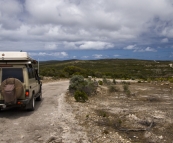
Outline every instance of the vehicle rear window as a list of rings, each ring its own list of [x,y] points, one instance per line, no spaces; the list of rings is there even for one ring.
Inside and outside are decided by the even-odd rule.
[[[3,81],[8,78],[14,78],[19,79],[22,83],[24,81],[23,78],[23,72],[22,68],[3,68],[2,71],[2,81]]]

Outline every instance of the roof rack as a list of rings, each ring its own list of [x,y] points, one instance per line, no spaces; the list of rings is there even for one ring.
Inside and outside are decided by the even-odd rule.
[[[0,52],[0,62],[23,62],[21,61],[25,62],[34,63],[34,64],[38,62],[37,61],[28,56],[27,52],[8,52],[4,51],[6,52]]]

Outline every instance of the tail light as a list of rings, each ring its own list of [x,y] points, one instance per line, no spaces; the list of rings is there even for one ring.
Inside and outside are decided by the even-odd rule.
[[[29,97],[29,90],[26,90],[25,93],[25,97]]]
[[[17,104],[20,105],[23,103],[19,101],[18,100]]]

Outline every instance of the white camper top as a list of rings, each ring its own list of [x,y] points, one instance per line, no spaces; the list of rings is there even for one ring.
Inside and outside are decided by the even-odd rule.
[[[27,52],[0,52],[0,60],[29,60],[32,59],[28,56]]]
[[[0,52],[0,60],[1,62],[6,61],[6,62],[11,61],[16,61],[14,62],[19,61],[25,61],[36,62],[36,60],[35,60],[30,57],[29,56],[27,52],[11,52],[13,51],[9,52],[3,51],[5,52]]]

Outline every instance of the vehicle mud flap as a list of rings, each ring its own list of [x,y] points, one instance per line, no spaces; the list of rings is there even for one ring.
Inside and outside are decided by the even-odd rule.
[[[35,100],[34,96],[32,96],[29,102],[26,106],[26,110],[30,111],[34,111],[35,109]]]
[[[41,101],[42,99],[42,92],[37,93],[40,95],[36,98],[36,101]]]

